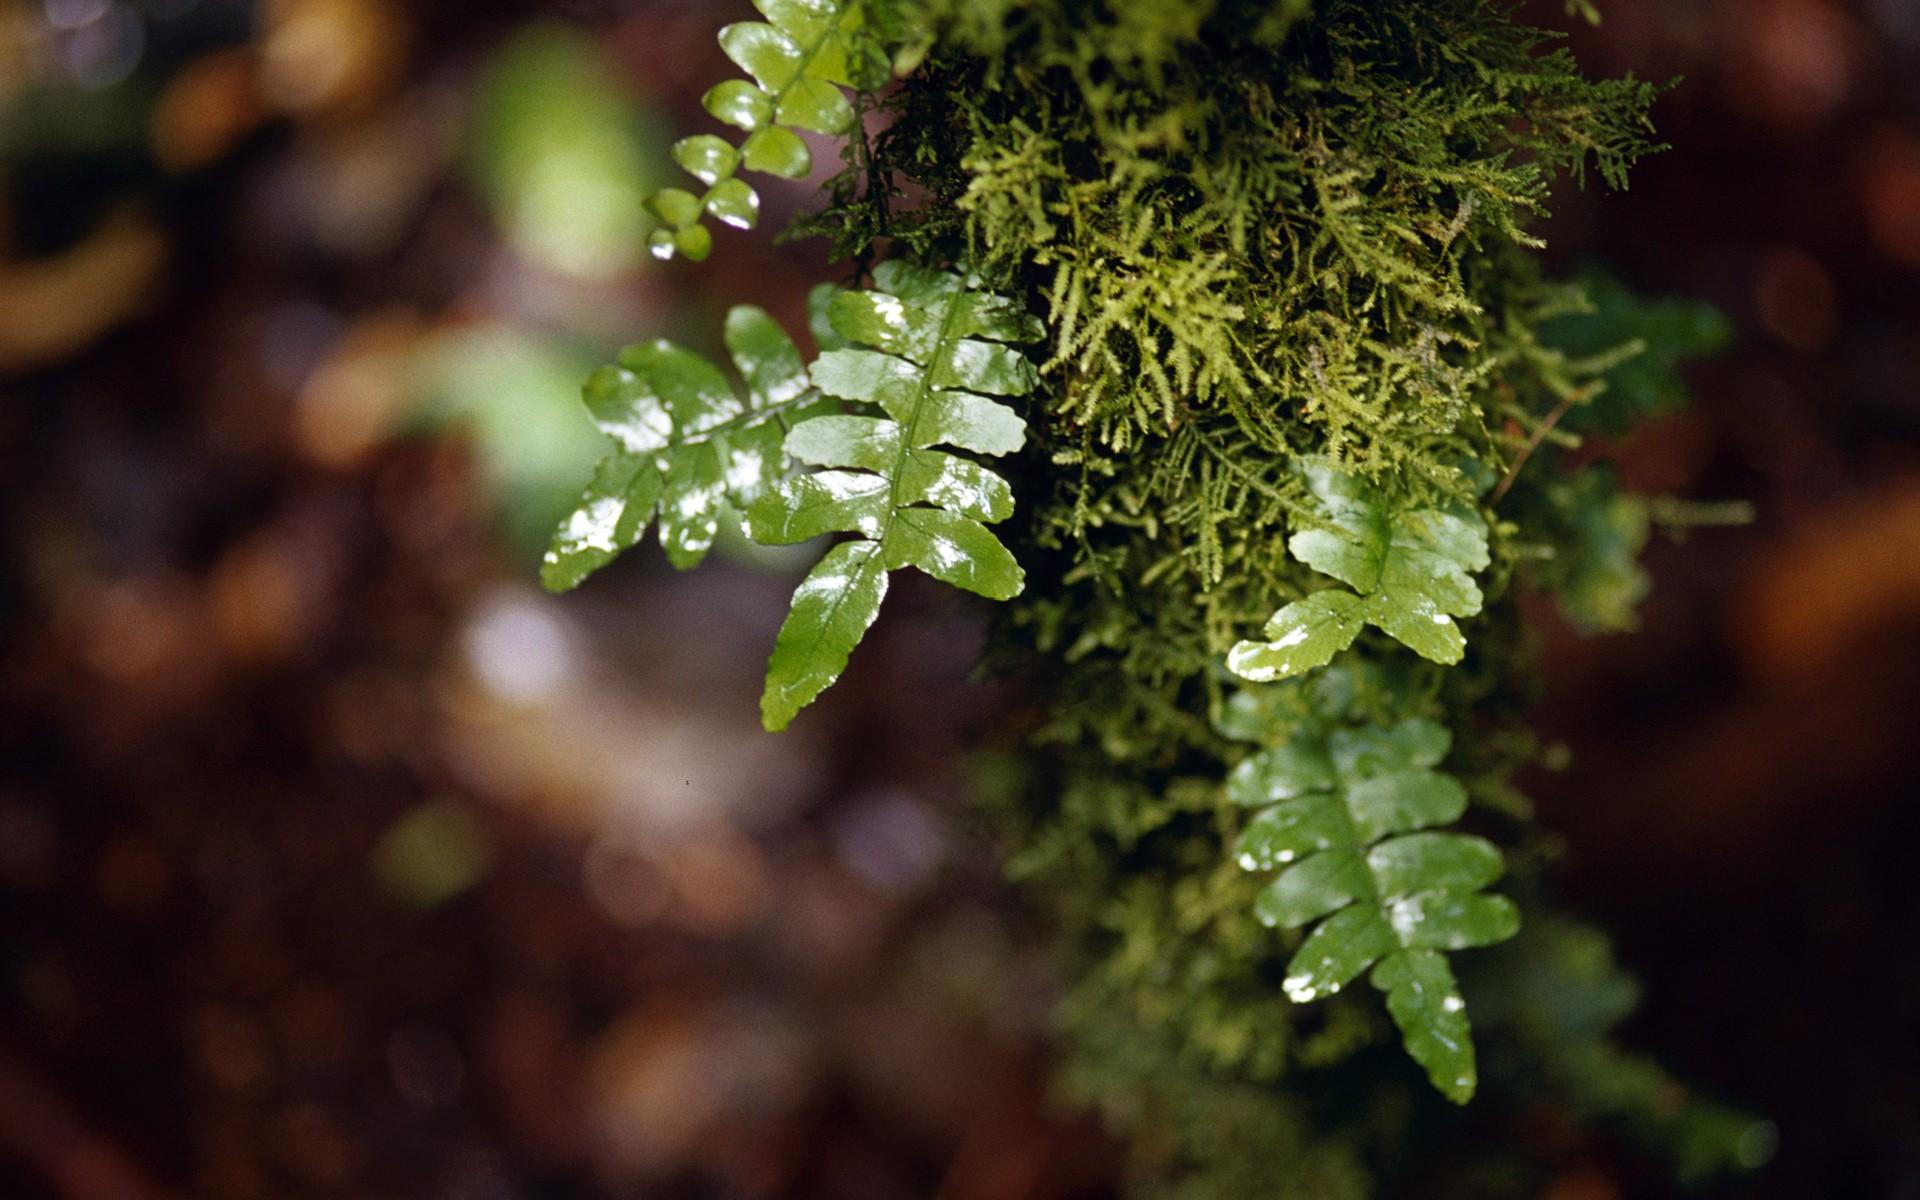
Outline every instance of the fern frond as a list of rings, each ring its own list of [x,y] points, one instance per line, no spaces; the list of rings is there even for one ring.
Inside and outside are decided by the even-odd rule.
[[[1248,720],[1244,703],[1238,721],[1223,721],[1224,732],[1265,736],[1270,745],[1240,763],[1227,778],[1227,797],[1255,813],[1240,837],[1235,854],[1245,870],[1280,872],[1259,894],[1254,912],[1266,925],[1292,929],[1315,926],[1290,959],[1282,989],[1299,1004],[1332,995],[1369,968],[1410,1053],[1442,1093],[1463,1104],[1478,1084],[1465,1002],[1443,952],[1490,945],[1511,937],[1518,929],[1518,912],[1508,899],[1480,891],[1503,873],[1502,857],[1492,844],[1479,837],[1435,830],[1459,820],[1469,802],[1461,782],[1435,769],[1448,753],[1452,737],[1442,725],[1418,716],[1392,724],[1333,727],[1315,717],[1299,723]]]
[[[1466,642],[1452,618],[1478,614],[1484,597],[1470,573],[1487,568],[1490,560],[1485,522],[1475,513],[1392,507],[1375,487],[1353,476],[1318,464],[1305,468],[1308,485],[1321,504],[1326,526],[1295,533],[1288,543],[1292,556],[1311,567],[1350,584],[1356,591],[1335,588],[1318,591],[1281,609],[1266,624],[1266,642],[1242,641],[1229,652],[1228,666],[1236,675],[1258,682],[1272,681],[1320,667],[1353,643],[1365,625],[1375,626],[1432,661],[1451,664],[1461,660]]]
[[[675,161],[705,188],[700,194],[681,188],[662,188],[647,199],[648,210],[666,225],[650,236],[650,250],[662,259],[679,254],[699,262],[711,251],[711,235],[703,220],[708,216],[743,230],[756,224],[761,203],[758,193],[736,174],[741,167],[790,179],[804,178],[812,169],[811,152],[795,130],[842,137],[854,126],[854,109],[840,88],[867,90],[881,85],[887,77],[887,60],[877,41],[864,32],[864,12],[860,0],[754,0],[767,22],[740,22],[723,27],[718,38],[727,55],[753,78],[724,81],[708,91],[702,103],[713,117],[748,134],[738,147],[719,135],[703,134],[683,139],[672,148]]]
[[[1535,572],[1540,582],[1557,595],[1563,612],[1578,629],[1588,633],[1630,631],[1638,626],[1637,608],[1650,589],[1651,579],[1638,560],[1650,537],[1652,503],[1645,497],[1621,489],[1611,465],[1598,462],[1568,479],[1552,481],[1542,489],[1545,510],[1554,520],[1555,548]]]
[[[784,480],[748,509],[749,532],[762,543],[793,543],[836,531],[860,535],[829,550],[798,590],[771,657],[761,709],[766,728],[778,730],[837,679],[886,595],[888,572],[909,565],[952,585],[1001,601],[1020,593],[1025,575],[1010,553],[985,526],[1011,515],[1014,500],[1005,479],[975,462],[932,447],[945,445],[983,455],[1008,455],[1024,442],[1025,422],[1011,409],[988,396],[1024,396],[1035,386],[1035,369],[1012,344],[1037,340],[1043,331],[1015,300],[970,288],[959,276],[894,260],[875,269],[876,291],[835,294],[826,310],[832,329],[854,347],[828,350],[814,363],[813,382],[827,395],[876,407],[886,415],[822,416],[797,425],[786,440],[789,455],[825,470]]]
[[[542,583],[552,591],[569,590],[639,540],[657,514],[660,542],[674,566],[684,570],[701,562],[714,541],[726,506],[744,510],[789,469],[783,441],[787,426],[820,405],[796,346],[766,312],[756,307],[738,305],[727,316],[724,340],[750,395],[744,404],[722,372],[701,356],[662,339],[627,348],[616,364],[601,368],[585,383],[584,399],[598,427],[616,442],[616,449],[600,463],[576,510],[558,528],[542,564]]]

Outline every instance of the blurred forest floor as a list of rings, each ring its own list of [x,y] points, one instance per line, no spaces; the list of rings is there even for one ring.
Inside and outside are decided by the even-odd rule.
[[[807,190],[772,188],[761,234],[723,237],[707,265],[646,261],[639,205],[675,132],[705,128],[697,96],[722,71],[711,1],[0,0],[0,1117],[0,1196],[31,1200],[768,1196],[997,1200],[1108,1196],[1118,1154],[1091,1122],[1050,1106],[1044,1069],[1050,967],[965,814],[964,753],[995,697],[968,677],[980,631],[966,605],[907,587],[830,700],[777,739],[755,724],[758,675],[794,571],[745,547],[685,578],[643,552],[565,601],[534,589],[538,544],[598,452],[576,383],[620,342],[658,334],[705,346],[727,304],[750,298],[797,326],[805,285],[831,272],[818,247],[769,240]],[[1920,682],[1920,6],[1905,0],[1610,0],[1606,24],[1574,41],[1590,69],[1685,80],[1658,114],[1673,150],[1643,165],[1625,196],[1567,193],[1548,235],[1563,266],[1600,259],[1641,290],[1709,299],[1735,319],[1736,344],[1696,374],[1698,406],[1614,448],[1630,484],[1683,498],[1751,500],[1758,521],[1655,545],[1655,589],[1639,634],[1582,642],[1543,609],[1544,721],[1574,766],[1527,782],[1566,844],[1567,892],[1612,929],[1648,996],[1627,1035],[1689,1079],[1776,1119],[1782,1148],[1751,1196],[1920,1196],[1920,890],[1912,886]],[[1542,1123],[1558,1200],[1659,1194],[1650,1165]]]

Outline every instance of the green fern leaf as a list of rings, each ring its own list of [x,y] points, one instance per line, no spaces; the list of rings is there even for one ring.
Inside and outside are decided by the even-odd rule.
[[[1503,873],[1496,847],[1478,837],[1434,830],[1458,820],[1468,804],[1460,781],[1434,769],[1447,755],[1451,738],[1444,726],[1416,717],[1389,727],[1340,728],[1329,731],[1311,721],[1296,726],[1291,737],[1244,760],[1228,777],[1228,798],[1256,812],[1238,840],[1237,861],[1249,871],[1281,870],[1258,896],[1255,913],[1265,924],[1292,929],[1319,922],[1291,958],[1283,988],[1296,1003],[1334,994],[1369,967],[1410,1052],[1442,1093],[1463,1104],[1476,1088],[1477,1072],[1465,1005],[1443,952],[1500,943],[1518,930],[1518,913],[1508,899],[1480,891]]]
[[[1605,464],[1594,464],[1568,480],[1556,481],[1545,488],[1546,510],[1553,521],[1558,543],[1553,558],[1540,565],[1539,572],[1545,582],[1557,591],[1562,609],[1577,628],[1590,633],[1634,630],[1638,623],[1637,608],[1649,591],[1651,580],[1638,560],[1649,539],[1652,507],[1647,499],[1620,489],[1613,471]]]
[[[790,543],[840,531],[860,536],[829,551],[798,589],[771,658],[762,705],[765,726],[777,731],[838,678],[885,596],[888,571],[911,565],[945,582],[994,599],[1008,599],[1021,591],[1024,573],[987,525],[1010,516],[1014,504],[1008,483],[981,464],[932,447],[944,445],[982,455],[1004,455],[1020,448],[1025,424],[1011,408],[989,397],[1025,396],[1036,385],[1034,368],[1012,344],[1040,338],[1041,326],[1013,300],[970,288],[960,277],[895,261],[875,269],[876,291],[835,293],[825,309],[833,331],[850,346],[828,350],[813,364],[813,383],[828,395],[874,407],[885,415],[825,415],[796,425],[785,442],[791,457],[824,470],[783,480],[747,510],[750,534],[761,542]]]
[[[1563,419],[1561,427],[1573,432],[1599,431],[1620,436],[1639,422],[1685,406],[1687,395],[1684,365],[1720,351],[1731,338],[1731,326],[1726,317],[1710,306],[1686,301],[1635,296],[1620,280],[1603,270],[1591,267],[1582,272],[1577,285],[1587,301],[1581,309],[1542,322],[1537,332],[1542,343],[1575,363],[1598,365],[1606,386],[1586,403],[1574,406]]]
[[[711,234],[702,221],[708,216],[740,229],[756,225],[761,205],[759,194],[736,174],[741,167],[790,179],[804,178],[812,169],[811,154],[796,130],[842,137],[852,128],[856,113],[841,88],[874,89],[887,75],[885,55],[876,41],[862,32],[863,14],[859,0],[754,0],[767,22],[740,22],[723,27],[718,38],[727,55],[753,80],[727,80],[708,91],[703,104],[713,117],[748,134],[738,146],[709,133],[683,139],[672,148],[675,161],[704,187],[700,194],[681,188],[663,188],[648,199],[648,209],[665,224],[650,236],[650,249],[660,259],[681,255],[698,262],[711,251]]]
[[[1453,618],[1478,614],[1484,598],[1472,575],[1490,564],[1486,526],[1478,514],[1392,507],[1373,486],[1351,475],[1317,465],[1305,468],[1306,481],[1325,512],[1327,525],[1293,534],[1288,546],[1295,559],[1350,585],[1355,590],[1325,589],[1283,608],[1266,624],[1264,642],[1242,641],[1230,650],[1227,664],[1236,675],[1258,682],[1277,680],[1321,666],[1352,643],[1365,625],[1374,625],[1430,660],[1450,664],[1461,660],[1466,642]]]
[[[820,403],[795,344],[762,309],[740,305],[728,313],[725,342],[750,395],[744,405],[723,373],[703,357],[664,340],[628,347],[615,365],[601,368],[584,386],[585,401],[596,423],[617,445],[601,463],[576,509],[558,528],[543,562],[542,581],[551,591],[569,590],[636,542],[658,516],[660,541],[674,567],[685,569],[697,565],[711,548],[727,505],[742,511],[789,470],[783,440],[788,424],[812,413]]]

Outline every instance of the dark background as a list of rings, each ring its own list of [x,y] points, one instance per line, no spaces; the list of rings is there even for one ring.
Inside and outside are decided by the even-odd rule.
[[[0,0],[0,1197],[93,1199],[309,1197],[1053,1197],[1105,1195],[1119,1157],[1092,1122],[1048,1105],[1044,1029],[1053,976],[964,809],[964,751],[995,698],[969,678],[980,614],[935,590],[901,589],[841,685],[780,738],[757,732],[754,696],[794,565],[737,548],[687,577],[640,551],[570,598],[544,598],[531,583],[540,538],[597,454],[576,381],[620,341],[663,334],[704,346],[727,304],[753,299],[795,325],[806,285],[831,273],[818,248],[723,232],[708,264],[652,264],[638,246],[640,195],[671,178],[663,146],[708,124],[697,95],[729,71],[711,36],[744,2],[408,3],[353,0]],[[1684,80],[1657,111],[1673,150],[1643,164],[1627,194],[1567,193],[1547,234],[1559,264],[1601,260],[1642,291],[1709,299],[1735,320],[1735,343],[1694,372],[1698,405],[1612,448],[1631,484],[1687,499],[1752,501],[1755,523],[1656,541],[1642,631],[1581,641],[1540,610],[1550,680],[1540,716],[1574,767],[1526,781],[1567,846],[1561,875],[1574,906],[1611,928],[1647,999],[1624,1033],[1698,1087],[1776,1120],[1779,1156],[1737,1195],[1920,1197],[1920,887],[1914,887],[1920,678],[1920,5],[1910,0],[1610,0],[1605,26],[1574,37],[1591,70]],[[1542,1133],[1555,1200],[1653,1194],[1648,1165],[1609,1141]],[[808,189],[764,186],[774,229]]]

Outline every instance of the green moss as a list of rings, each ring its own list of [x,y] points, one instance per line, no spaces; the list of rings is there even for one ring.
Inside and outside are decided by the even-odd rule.
[[[998,609],[988,662],[1022,681],[1026,708],[1008,723],[983,800],[1014,876],[1058,931],[1071,989],[1059,1012],[1063,1088],[1132,1138],[1143,1194],[1185,1197],[1525,1194],[1526,1150],[1452,1154],[1459,1123],[1563,1094],[1570,1111],[1622,1122],[1721,1166],[1745,1162],[1733,1138],[1699,1140],[1601,1031],[1516,1034],[1521,1004],[1493,1005],[1493,1112],[1455,1113],[1396,1047],[1395,1020],[1456,1100],[1472,1090],[1472,1050],[1452,1044],[1465,1019],[1420,989],[1452,978],[1425,949],[1376,977],[1393,1008],[1356,988],[1304,1005],[1282,988],[1304,931],[1271,930],[1258,919],[1273,863],[1242,869],[1231,852],[1249,818],[1223,783],[1250,753],[1286,753],[1300,734],[1351,749],[1396,730],[1446,730],[1402,762],[1448,803],[1388,832],[1450,821],[1464,792],[1464,825],[1502,847],[1527,919],[1542,906],[1544,845],[1511,778],[1536,755],[1524,718],[1535,680],[1517,591],[1553,591],[1582,622],[1624,626],[1641,592],[1645,510],[1566,454],[1586,428],[1613,428],[1676,400],[1676,363],[1713,345],[1713,319],[1686,305],[1645,305],[1612,284],[1557,284],[1542,277],[1537,230],[1557,180],[1622,186],[1632,160],[1656,148],[1647,120],[1651,84],[1586,78],[1557,38],[1487,0],[866,0],[860,28],[884,47],[900,78],[853,101],[882,121],[856,123],[822,204],[790,232],[829,238],[859,277],[884,258],[958,270],[1041,319],[1025,449],[995,463],[1011,483],[1018,510],[997,529],[1025,573],[1025,589]],[[1229,674],[1229,648],[1258,636],[1276,610],[1337,583],[1375,607],[1331,668],[1296,682],[1254,686]],[[1460,949],[1511,933],[1510,916],[1449,941],[1442,916],[1416,905],[1391,920],[1402,947]],[[1470,1003],[1483,955],[1517,978],[1552,966],[1561,944],[1526,935],[1502,948],[1457,955]],[[1420,835],[1474,853],[1452,895],[1485,883],[1486,840]],[[1389,868],[1376,866],[1364,898],[1376,940],[1393,899]],[[1250,742],[1236,712],[1292,712]]]

